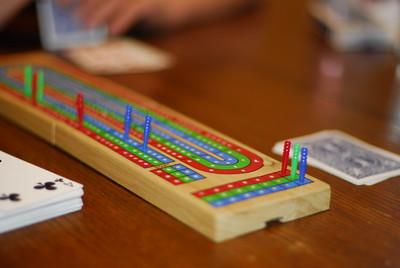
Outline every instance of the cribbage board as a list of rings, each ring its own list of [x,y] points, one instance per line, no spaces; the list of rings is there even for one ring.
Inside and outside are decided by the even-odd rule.
[[[281,163],[243,144],[150,99],[105,79],[88,75],[72,67],[55,57],[41,53],[11,55],[0,58],[0,114],[74,156],[103,174],[216,242],[221,241],[264,228],[269,221],[289,221],[329,209],[330,186],[308,175],[302,182],[289,176],[290,171],[281,172]],[[40,70],[44,75],[44,87],[40,101],[32,101],[36,96],[27,94],[23,68],[29,64],[34,72]],[[152,117],[152,130],[147,148],[142,147],[143,123],[146,114]],[[127,103],[133,106],[132,122],[128,140],[124,137],[124,114]],[[77,124],[76,95],[84,95],[84,111],[83,124]]]

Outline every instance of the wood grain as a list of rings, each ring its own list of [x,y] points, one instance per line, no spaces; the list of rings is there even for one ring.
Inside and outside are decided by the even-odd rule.
[[[228,20],[147,39],[152,43],[176,55],[178,65],[167,71],[153,74],[112,76],[112,79],[212,127],[268,155],[275,141],[329,128],[340,129],[373,144],[400,154],[399,105],[399,90],[394,87],[395,58],[389,54],[342,54],[332,51],[319,37],[306,13],[304,1],[269,1],[265,8]],[[323,179],[332,186],[332,202],[330,211],[284,224],[277,224],[246,236],[216,245],[141,199],[73,158],[5,120],[0,119],[0,149],[66,177],[70,177],[85,185],[85,210],[0,236],[0,267],[105,267],[111,265],[117,267],[383,267],[400,267],[400,225],[400,195],[399,178],[394,178],[370,187],[355,186],[311,167],[310,174]],[[328,73],[324,67],[328,63],[339,72]],[[2,47],[2,51],[10,51],[14,48]]]

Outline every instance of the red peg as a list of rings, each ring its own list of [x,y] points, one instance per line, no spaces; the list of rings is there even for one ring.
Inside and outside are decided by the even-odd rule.
[[[33,105],[36,105],[37,101],[36,103],[37,93],[37,87],[38,73],[36,72],[34,72],[32,80],[32,84],[31,86],[32,90],[32,94],[31,99]]]
[[[77,96],[76,102],[77,116],[78,124],[79,128],[82,128],[83,126],[84,108],[84,98],[82,94],[80,92]]]
[[[283,152],[282,157],[282,161],[281,174],[282,176],[286,176],[286,175],[289,159],[290,150],[291,146],[291,142],[289,141],[285,141],[284,144]]]

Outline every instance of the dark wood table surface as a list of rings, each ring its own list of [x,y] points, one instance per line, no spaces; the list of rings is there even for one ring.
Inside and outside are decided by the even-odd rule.
[[[276,1],[236,17],[146,38],[147,41],[175,55],[177,61],[174,68],[158,73],[109,76],[112,80],[129,87],[196,119],[271,156],[271,147],[276,141],[327,129],[340,129],[368,142],[396,153],[400,153],[400,83],[395,80],[396,58],[389,53],[358,53],[344,54],[333,51],[323,40],[306,12],[305,4],[301,1]],[[84,184],[85,188],[84,206],[82,211],[0,235],[0,267],[235,267],[400,267],[400,177],[394,178],[372,186],[356,186],[314,168],[309,169],[310,174],[330,184],[332,188],[331,210],[285,224],[274,224],[262,230],[219,244],[215,244],[183,224],[72,157],[0,117],[0,149],[39,166]],[[21,49],[2,41],[1,51],[5,53],[17,50],[25,50],[37,47],[35,41]]]

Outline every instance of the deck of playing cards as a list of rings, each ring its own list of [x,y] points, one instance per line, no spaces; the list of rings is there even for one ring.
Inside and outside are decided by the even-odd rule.
[[[82,185],[62,177],[0,151],[0,233],[15,229],[52,218],[82,209],[82,204],[83,189]]]
[[[308,159],[309,164],[345,180],[357,185],[371,185],[396,176],[400,176],[400,156],[381,149],[366,143],[340,131],[336,130],[327,130],[308,135],[292,139],[290,140],[294,143],[298,143],[309,150]],[[283,146],[283,142],[278,142],[273,148],[273,152],[280,154]]]
[[[62,55],[66,58],[71,61],[84,70],[91,73],[107,75],[127,73],[138,73],[160,71],[168,68],[173,64],[173,60],[172,56],[165,52],[152,46],[133,38],[115,38],[96,46],[83,46],[69,49],[63,51]]]

